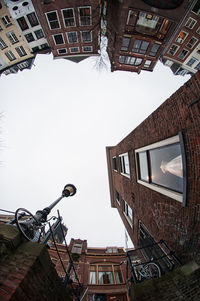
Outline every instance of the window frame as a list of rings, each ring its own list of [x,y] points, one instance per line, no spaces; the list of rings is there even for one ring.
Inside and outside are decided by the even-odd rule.
[[[197,22],[194,18],[190,17],[189,17],[184,26],[187,28],[192,29],[194,28]],[[190,23],[193,22],[193,24],[191,28]]]
[[[133,219],[134,221],[133,214],[133,210],[127,202],[123,199],[122,198],[123,208],[123,214],[125,217],[127,221],[131,227],[132,229],[133,227]],[[129,214],[129,208],[131,211],[131,217]]]
[[[3,15],[5,16],[1,16],[2,21],[4,25],[6,28],[12,25],[12,23],[8,15]],[[5,23],[4,21],[5,19]]]
[[[32,13],[27,14],[27,17],[29,22],[32,28],[33,27],[38,26],[39,25],[39,21],[37,16],[35,12],[30,12]]]
[[[30,32],[24,35],[27,42],[27,43],[31,43],[31,42],[35,41],[35,37],[34,37],[32,32]],[[28,35],[32,36],[33,39],[29,40],[28,39],[30,38],[27,37]]]
[[[3,50],[7,48],[8,46],[4,40],[0,37],[0,50]]]
[[[19,42],[19,40],[14,31],[9,31],[11,32],[7,32],[6,35],[9,40],[11,43],[11,44],[15,44]]]
[[[63,33],[59,33],[52,35],[54,42],[54,43],[56,46],[59,45],[64,45],[65,43],[64,37]],[[57,44],[55,38],[55,36],[58,36],[61,35],[63,40],[63,43],[61,43]]]
[[[172,56],[174,56],[177,52],[179,49],[181,47],[173,43],[167,53]],[[177,47],[174,53],[172,53],[174,54],[170,53],[171,49],[173,46]]]
[[[190,49],[193,49],[196,44],[197,44],[198,40],[196,37],[192,36],[188,42],[187,41],[186,47]],[[195,40],[194,44],[192,44],[190,43],[193,38],[194,41]],[[191,46],[190,48],[189,43]]]
[[[75,46],[74,47],[70,47],[70,49],[69,47],[70,53],[75,54],[80,53],[80,51],[79,47]],[[77,51],[72,51],[72,49],[74,49],[77,48]]]
[[[58,55],[62,55],[67,54],[67,53],[67,49],[65,48],[59,48],[61,49],[57,49],[57,51]],[[66,52],[64,53],[59,53],[60,50],[65,50]]]
[[[200,3],[197,3],[200,1],[198,0],[197,0],[195,4],[194,3],[192,10],[191,8],[191,12],[198,16],[200,16],[200,9],[199,7],[198,13],[194,12],[193,10],[196,5]]]
[[[186,206],[186,188],[187,184],[186,179],[187,175],[186,170],[186,161],[184,145],[183,137],[182,132],[179,132],[178,135],[162,140],[135,150],[136,173],[137,179],[137,183],[141,184],[144,186],[169,197],[176,200],[181,203],[182,203],[182,206]],[[161,147],[169,145],[175,143],[180,143],[181,152],[183,167],[183,191],[184,192],[180,193],[177,192],[155,184],[146,182],[139,179],[139,170],[138,153],[141,152]]]
[[[66,35],[68,44],[78,43],[78,36],[77,31],[69,31],[71,32],[66,32]],[[76,37],[76,41],[72,41],[72,42],[69,41],[69,37],[68,34],[74,34],[75,32]]]
[[[120,174],[127,177],[128,178],[132,177],[131,176],[130,171],[130,161],[129,154],[127,151],[126,153],[120,154],[119,157]],[[124,173],[125,169],[126,170],[125,166],[124,157],[126,156],[128,157],[129,173]],[[123,159],[121,159],[122,157]]]
[[[23,46],[18,46],[20,47],[16,47],[15,49],[19,56],[22,57],[26,56],[27,54]]]
[[[8,50],[9,51],[5,52],[6,57],[10,60],[8,61],[14,61],[16,58],[12,51]]]
[[[78,11],[79,25],[82,26],[91,26],[92,24],[92,17],[91,10],[91,6],[80,6],[79,8],[78,6]],[[83,8],[87,9],[88,7],[90,10],[90,15],[88,16],[80,16],[80,9],[84,9]],[[82,24],[81,17],[89,17],[90,18],[90,22],[89,23],[91,24]]]
[[[92,36],[92,31],[88,30],[83,30],[85,31],[81,31],[81,42],[84,43],[91,43],[93,41]],[[83,33],[89,33],[90,35],[90,40],[83,40]]]
[[[178,35],[175,41],[176,43],[183,44],[183,43],[187,37],[188,35],[188,33],[186,31],[182,30],[181,30]],[[181,39],[180,43],[178,40],[179,36],[181,33],[181,32],[185,34],[185,37],[182,39]]]
[[[88,45],[84,45],[83,47],[82,45],[82,52],[93,52],[93,46]],[[91,49],[89,50],[85,50],[86,47],[87,49],[87,47]]]
[[[119,284],[123,284],[124,283],[124,279],[122,271],[120,266],[116,264],[112,263],[109,263],[105,264],[104,262],[100,262],[96,264],[92,264],[89,266],[88,277],[88,284],[91,285],[107,286]],[[112,277],[112,282],[108,283],[101,283],[100,281],[100,277],[99,273],[109,273],[107,272],[111,273]],[[119,273],[118,277],[116,277],[116,273]],[[121,281],[117,281],[119,280],[117,278],[121,279]],[[107,279],[107,275],[105,278]],[[92,277],[90,276],[93,275]]]
[[[72,27],[76,27],[76,20],[74,10],[74,8],[66,8],[61,10],[63,21],[64,27],[67,28]],[[72,10],[73,14],[73,23],[74,21],[73,25],[66,25],[65,20],[68,19],[72,19],[72,17],[70,18],[65,18],[64,15],[63,11],[67,11],[68,10]]]
[[[180,60],[184,60],[185,59],[189,52],[189,50],[188,50],[184,48],[183,48],[179,54],[178,57]],[[184,50],[185,51],[188,52],[183,56],[185,57],[180,57]]]
[[[46,12],[45,14],[48,25],[50,30],[56,30],[61,28],[60,22],[57,10],[53,10],[53,11]],[[48,16],[48,14],[52,13],[55,12],[56,14],[59,27],[53,28],[52,29],[50,25],[51,23],[49,22],[55,22],[55,20],[53,21],[49,21]]]

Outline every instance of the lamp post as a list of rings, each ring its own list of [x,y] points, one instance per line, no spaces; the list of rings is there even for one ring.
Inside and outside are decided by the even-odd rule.
[[[38,210],[35,215],[34,215],[26,209],[22,208],[17,209],[15,213],[15,221],[11,224],[15,223],[23,236],[28,240],[35,241],[40,239],[41,233],[38,233],[42,231],[43,231],[43,235],[45,235],[44,230],[45,226],[44,223],[47,222],[47,217],[48,215],[55,206],[65,197],[67,197],[75,195],[76,191],[76,187],[72,184],[66,184],[64,188],[60,197],[47,207],[46,207],[42,210]],[[29,216],[28,220],[25,216]],[[25,217],[24,220],[20,220],[24,217]]]

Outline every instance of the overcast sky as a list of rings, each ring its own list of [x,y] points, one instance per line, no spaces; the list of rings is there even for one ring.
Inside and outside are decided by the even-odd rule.
[[[49,205],[60,196],[65,183],[73,183],[77,188],[77,195],[64,199],[57,205],[53,214],[58,208],[68,229],[67,242],[72,238],[87,239],[89,247],[102,246],[125,246],[124,228],[116,209],[111,208],[108,181],[106,155],[105,147],[117,144],[131,131],[136,127],[164,101],[184,83],[189,77],[174,76],[169,68],[165,67],[158,63],[153,73],[144,71],[139,74],[119,71],[112,73],[108,70],[100,73],[94,68],[95,58],[86,59],[78,64],[65,60],[53,60],[52,55],[38,55],[32,70],[26,70],[17,74],[0,77],[0,112],[4,112],[0,122],[1,131],[0,136],[1,143],[0,156],[0,208],[14,211],[20,207],[26,208],[33,213]],[[132,246],[129,239],[129,246]]]

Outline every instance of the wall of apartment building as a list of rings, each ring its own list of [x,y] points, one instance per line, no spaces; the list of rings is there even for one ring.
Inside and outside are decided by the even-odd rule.
[[[97,55],[99,47],[98,46],[98,35],[100,22],[99,7],[99,1],[95,0],[80,0],[75,2],[71,0],[69,1],[60,0],[58,1],[53,1],[33,2],[34,5],[50,46],[55,59],[56,58],[65,58],[72,57],[78,55],[85,57],[91,55]],[[91,12],[92,20],[91,25],[80,26],[78,11],[78,7],[85,7],[87,6],[91,7]],[[74,26],[66,26],[63,18],[62,9],[72,8],[73,9],[75,24],[74,22]],[[57,14],[60,28],[51,29],[49,25],[48,21],[46,17],[46,13],[55,11],[57,12]],[[81,33],[83,31],[90,31],[92,39],[90,42],[83,43]],[[70,32],[77,32],[77,42],[71,43],[68,42],[67,33]],[[57,45],[56,46],[53,36],[57,34],[62,34],[63,38],[63,44]],[[83,51],[83,46],[91,46],[91,52]],[[78,47],[79,51],[75,53],[70,52],[72,47]],[[60,49],[65,49],[66,53],[59,53]]]
[[[1,58],[4,63],[1,69],[1,67],[0,66],[0,70],[2,70],[6,67],[9,67],[13,65],[21,62],[27,59],[32,58],[34,57],[25,39],[22,35],[15,21],[12,17],[8,9],[2,0],[2,6],[0,9],[0,15],[1,39],[5,42],[6,46],[5,48],[1,50]],[[13,60],[9,60],[9,58],[4,54],[8,52],[12,52],[13,56],[14,54]],[[16,50],[17,47],[23,47],[23,48],[25,52],[21,52],[23,56],[20,56],[18,52]],[[13,42],[11,42],[7,35],[12,32],[15,35],[13,39]],[[3,23],[3,18],[6,18],[7,24]]]
[[[111,198],[111,206],[117,207],[123,221],[134,244],[137,245],[138,241],[138,231],[140,222],[143,224],[149,233],[156,241],[164,239],[170,248],[175,250],[182,260],[186,260],[190,256],[188,252],[194,252],[200,242],[199,232],[200,222],[200,162],[200,133],[199,129],[200,123],[200,101],[193,103],[200,98],[200,73],[198,72],[134,130],[116,146],[107,148],[107,152],[109,169],[109,178]],[[180,131],[182,133],[186,164],[186,172],[183,177],[185,181],[185,201],[172,196],[170,191],[165,191],[165,194],[152,190],[152,186],[145,186],[138,182],[139,177],[136,156],[136,150],[160,141],[177,136]],[[130,177],[122,175],[119,170],[115,171],[111,166],[112,157],[117,157],[128,152],[130,167]],[[124,213],[123,204],[117,204],[115,189],[119,192],[122,199],[126,201],[133,211],[133,223],[131,228]]]
[[[164,58],[170,60],[168,61],[176,62],[183,65],[183,67],[192,72],[196,72],[195,66],[196,67],[199,61],[200,57],[200,16],[198,13],[194,13],[192,10],[195,6],[198,0],[191,2],[191,6],[189,12],[185,16],[181,24],[179,29],[174,36],[174,37],[168,46],[163,54]],[[196,60],[192,66],[186,65],[193,56]],[[184,50],[186,54],[181,57],[180,56],[183,52]],[[195,39],[195,42],[191,44],[191,39]]]
[[[72,257],[74,266],[80,283],[84,286],[81,293],[82,296],[85,291],[88,287],[87,293],[83,300],[92,300],[92,295],[97,294],[105,294],[111,296],[118,296],[120,301],[127,301],[128,294],[127,296],[126,279],[126,264],[123,263],[126,258],[124,249],[115,247],[106,248],[91,248],[87,246],[87,241],[78,239],[71,239],[68,249]],[[117,284],[114,275],[114,283],[106,284],[91,284],[89,280],[90,276],[89,275],[91,266],[93,266],[93,270],[94,272],[94,267],[101,266],[109,267],[108,266],[117,267],[121,270],[122,282]],[[59,276],[64,277],[65,273],[61,264],[54,246],[52,246],[49,252],[51,258],[54,264]],[[69,257],[67,253],[64,245],[58,245],[57,246],[64,265],[66,270],[68,266],[69,262]],[[73,286],[76,287],[78,286],[78,282],[73,275],[73,269],[70,274],[73,280]],[[80,243],[81,247],[80,252],[74,250],[74,246]],[[113,251],[113,248],[117,252],[108,252],[108,249]],[[99,277],[96,275],[97,279]]]
[[[139,1],[133,3],[132,1],[127,1],[122,3],[121,1],[109,1],[107,13],[108,24],[107,28],[108,42],[108,53],[110,58],[111,64],[111,71],[118,70],[133,71],[139,73],[141,70],[152,71],[156,63],[166,44],[173,32],[177,24],[180,20],[187,6],[187,1],[183,1],[176,9],[159,9],[147,4],[143,1]],[[140,33],[136,31],[132,26],[128,26],[127,20],[128,20],[129,9],[135,10],[135,12],[146,12],[152,15],[162,18],[162,23],[166,22],[167,26],[165,30],[161,30],[162,24],[159,31],[155,34],[149,35],[145,33]],[[131,66],[126,64],[120,64],[119,59],[119,55],[125,55],[134,56],[138,58],[143,58],[142,62],[137,66]],[[145,54],[139,53],[132,51],[132,42],[136,39],[148,42],[149,44],[148,48]],[[122,37],[128,37],[132,40],[126,52],[122,51],[121,47],[122,45]],[[154,44],[159,44],[159,49],[155,55],[151,55],[151,49]]]

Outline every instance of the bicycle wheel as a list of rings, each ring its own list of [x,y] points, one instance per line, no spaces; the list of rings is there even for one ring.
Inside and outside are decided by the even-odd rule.
[[[149,263],[144,266],[143,269],[145,276],[148,279],[153,278],[157,278],[161,277],[161,272],[160,267],[156,264],[152,262],[153,263]]]

